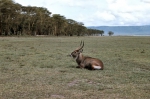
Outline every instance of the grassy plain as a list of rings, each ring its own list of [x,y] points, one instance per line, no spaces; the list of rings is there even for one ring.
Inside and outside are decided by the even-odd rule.
[[[121,37],[116,37],[0,37],[0,99],[150,99],[150,37]],[[70,53],[79,46],[81,40],[84,40],[85,44],[83,54],[93,57],[101,59],[104,63],[104,70],[98,70],[92,71],[84,69],[78,69],[74,67],[78,66],[72,58],[67,56]]]

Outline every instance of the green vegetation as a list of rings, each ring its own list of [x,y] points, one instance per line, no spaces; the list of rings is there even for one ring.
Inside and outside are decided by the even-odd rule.
[[[0,99],[77,99],[75,98],[82,99],[150,99],[150,47],[150,37],[1,37],[0,40]],[[101,59],[104,63],[105,68],[101,71],[98,70],[92,71],[84,69],[78,69],[74,67],[78,66],[72,58],[67,56],[70,53],[77,47],[79,46],[81,40],[84,40],[85,44],[83,54],[93,57]]]
[[[114,33],[115,32],[109,31],[108,34],[110,36],[112,36]]]
[[[48,9],[47,8],[31,6],[23,6],[17,3],[16,3],[12,0],[0,0],[0,36],[3,35],[7,36],[10,35],[45,35],[60,36],[64,35],[65,36],[71,36],[75,35],[79,36],[88,35],[103,35],[105,31],[93,29],[87,29],[82,22],[78,22],[72,19],[66,19],[65,16],[63,16],[59,14],[53,14],[52,16],[52,12],[48,11]]]

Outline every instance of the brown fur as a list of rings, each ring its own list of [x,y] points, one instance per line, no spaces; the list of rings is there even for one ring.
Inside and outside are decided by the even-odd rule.
[[[82,49],[84,45],[84,42],[82,46],[82,47],[79,48],[71,53],[71,56],[75,59],[76,59],[77,64],[78,64],[77,68],[84,68],[92,70],[95,70],[94,66],[99,66],[101,71],[102,69],[103,71],[104,66],[103,68],[103,62],[100,60],[96,58],[88,57],[83,55],[82,53],[83,49]]]

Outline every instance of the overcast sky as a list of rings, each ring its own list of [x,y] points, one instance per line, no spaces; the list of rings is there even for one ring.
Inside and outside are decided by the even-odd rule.
[[[150,0],[14,0],[15,2],[20,4],[24,6],[29,6],[27,5],[33,6],[44,7],[48,9],[52,14],[60,14],[64,16],[68,19],[72,19],[77,21],[79,22],[83,22],[85,26],[121,26],[140,25],[150,25]]]

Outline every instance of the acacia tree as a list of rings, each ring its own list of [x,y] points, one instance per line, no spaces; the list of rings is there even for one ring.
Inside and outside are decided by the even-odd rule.
[[[75,35],[76,30],[75,26],[76,28],[76,23],[78,23],[74,20],[70,19],[66,19],[67,24],[66,25],[64,33],[65,31],[65,35],[72,36],[73,36],[74,33]]]
[[[14,27],[15,29],[14,29],[15,30],[15,35],[22,35],[22,15],[20,14],[21,13],[21,5],[20,4],[15,4],[15,11],[16,13],[13,19],[12,19],[13,21],[12,21],[13,23],[11,23],[11,26],[13,28]],[[15,26],[15,27],[14,26]]]
[[[52,19],[51,17],[53,26],[52,28],[53,32],[52,34],[58,36],[61,34],[64,28],[62,27],[64,27],[66,18],[65,17],[60,15],[61,14],[53,14]]]
[[[87,35],[92,36],[92,35],[97,36],[98,35],[99,37],[99,35],[103,36],[104,32],[103,30],[90,29],[87,29]]]
[[[50,27],[49,23],[51,22],[50,18],[51,12],[50,12],[45,8],[40,7],[36,7],[36,12],[34,16],[35,20],[35,24],[34,22],[35,26],[35,29],[34,29],[38,35],[45,35],[50,34],[49,31],[51,30],[47,29]]]
[[[115,32],[109,31],[108,34],[110,36],[112,36],[114,33]]]
[[[11,27],[11,23],[14,17],[17,13],[16,11],[14,2],[11,0],[1,0],[0,3],[0,20],[1,24],[0,29],[1,33],[0,34],[4,33],[4,35],[8,35],[9,33],[9,28]]]
[[[99,30],[99,33],[102,37],[104,35],[104,31],[103,30]]]
[[[86,27],[82,26],[85,25],[81,22],[78,22],[76,25],[77,30],[76,34],[77,36],[81,36],[85,35]]]

